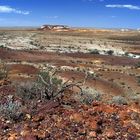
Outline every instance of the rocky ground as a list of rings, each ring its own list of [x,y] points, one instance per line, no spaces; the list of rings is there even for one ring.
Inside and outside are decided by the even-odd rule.
[[[0,126],[0,139],[3,140],[45,140],[50,139],[48,140],[68,139],[72,140],[75,139],[80,140],[93,139],[97,140],[103,139],[126,140],[137,140],[140,135],[140,110],[138,104],[134,103],[130,105],[118,105],[112,104],[108,105],[101,102],[93,101],[91,105],[82,104],[74,98],[76,93],[71,91],[66,91],[65,95],[61,101],[54,100],[41,102],[39,101],[26,101],[18,98],[15,94],[14,87],[11,86],[10,82],[4,81],[3,85],[0,89],[1,95],[1,101],[8,100],[12,101],[11,106],[16,103],[16,107],[11,108],[16,111],[11,116],[10,112],[11,119],[8,115],[6,119],[3,115],[1,115]],[[17,108],[17,102],[21,105]],[[26,104],[23,103],[26,102]]]
[[[132,31],[124,32],[112,30],[75,30],[67,32],[56,32],[32,30],[14,30],[4,30],[0,32],[0,62],[1,73],[3,69],[7,71],[7,75],[0,78],[0,140],[8,140],[57,140],[61,139],[72,140],[74,139],[79,140],[104,140],[108,139],[117,140],[136,140],[140,138],[140,47],[140,33],[136,31]],[[72,78],[76,81],[82,81],[87,74],[86,82],[82,85],[83,93],[82,97],[76,87],[65,91],[63,98],[58,97],[57,99],[43,100],[34,93],[39,93],[43,90],[32,89],[32,83],[37,81],[37,76],[40,70],[47,70],[48,66],[58,70],[57,75],[64,82]]]
[[[36,105],[32,109],[32,103],[30,103],[23,105],[21,114],[17,116],[17,111],[12,120],[1,118],[0,125],[0,139],[3,140],[48,140],[56,140],[61,139],[59,140],[65,139],[74,140],[72,139],[79,140],[95,140],[113,139],[116,140],[137,140],[140,135],[140,110],[137,104],[126,105],[122,106],[113,104],[109,105],[94,101],[91,105],[82,104],[73,98],[75,93],[70,91],[66,93],[65,92],[65,96],[61,102],[55,101],[40,102],[36,102]],[[7,86],[2,88],[1,89],[1,94],[7,95],[8,99],[10,93],[15,92]],[[13,103],[17,101],[13,95]],[[21,100],[17,102],[25,102]]]

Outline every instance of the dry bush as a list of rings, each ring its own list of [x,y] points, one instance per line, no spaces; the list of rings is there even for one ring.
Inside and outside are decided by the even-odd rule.
[[[33,82],[22,82],[17,85],[16,96],[23,100],[24,100],[24,102],[31,100],[35,100],[33,99],[40,100],[41,99],[40,90],[41,92],[41,87],[39,87],[37,83]]]
[[[108,50],[106,53],[109,55],[113,55],[114,51],[112,50]]]
[[[11,96],[10,94],[7,98],[7,99],[4,103],[0,102],[0,114],[2,118],[9,120],[16,121],[16,122],[21,120],[22,118],[23,120],[22,106],[21,102],[17,101],[14,101],[12,94]]]
[[[80,95],[81,94],[76,95],[76,99],[80,101],[81,103],[89,105],[92,104],[93,101],[101,101],[102,99],[102,94],[91,88],[82,88],[82,94]]]
[[[138,92],[137,95],[134,95],[129,98],[134,102],[139,103],[140,103],[140,94]]]
[[[136,65],[136,68],[140,68],[140,63],[139,61]]]
[[[100,50],[95,49],[94,50],[90,50],[90,54],[100,54],[99,51]]]
[[[124,97],[120,96],[114,96],[110,102],[110,103],[120,105],[127,105],[127,101]]]
[[[57,98],[61,98],[67,90],[72,89],[74,87],[78,88],[81,94],[82,92],[82,87],[85,81],[86,80],[76,82],[74,78],[68,80],[64,82],[59,78],[56,76],[57,70],[52,68],[48,68],[47,70],[43,71],[41,71],[38,75],[38,77],[36,82],[32,82],[20,83],[17,89],[17,91],[16,96],[17,96],[21,99],[25,101],[23,102],[29,102],[27,101],[32,100],[36,101],[38,100],[42,101],[55,100]]]
[[[4,62],[0,61],[0,80],[5,79],[6,79],[8,75],[8,71]]]
[[[68,79],[68,80],[64,82],[56,76],[57,71],[56,69],[48,68],[48,70],[46,71],[41,72],[39,75],[39,83],[43,89],[43,91],[42,95],[48,100],[54,99],[58,97],[62,97],[65,92],[66,91],[73,88],[73,87],[77,87],[80,91],[81,94],[82,92],[82,88],[81,88],[85,82],[86,78],[86,76],[83,81],[80,81],[76,82],[74,78],[70,79]]]

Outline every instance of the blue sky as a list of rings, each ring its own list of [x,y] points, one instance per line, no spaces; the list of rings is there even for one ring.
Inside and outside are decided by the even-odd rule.
[[[76,26],[83,27],[96,27],[101,28],[99,27],[108,28],[140,28],[140,0],[0,0],[0,26],[39,26],[43,24],[63,24],[78,27]]]

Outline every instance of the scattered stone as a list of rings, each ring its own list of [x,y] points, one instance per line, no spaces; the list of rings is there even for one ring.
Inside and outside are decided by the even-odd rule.
[[[96,131],[98,128],[97,121],[95,120],[88,120],[90,121],[86,122],[86,126],[91,130],[92,130]]]
[[[70,121],[71,120],[78,123],[78,122],[82,122],[83,120],[82,115],[78,114],[80,113],[74,113],[76,114],[72,114],[70,117]]]
[[[86,130],[84,129],[80,129],[79,131],[79,135],[86,135]]]
[[[9,135],[11,136],[7,139],[10,140],[16,140],[17,138],[17,133],[14,133]]]
[[[109,129],[108,129],[104,131],[104,136],[105,136],[110,139],[114,138],[115,136],[115,131],[111,128]]]
[[[26,114],[26,118],[31,119],[31,115],[30,114]]]
[[[95,131],[91,131],[90,133],[89,131],[89,137],[92,138],[96,138],[97,136],[97,135]]]

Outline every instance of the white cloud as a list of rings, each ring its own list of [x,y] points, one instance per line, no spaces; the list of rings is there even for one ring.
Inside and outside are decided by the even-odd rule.
[[[89,2],[95,2],[96,1],[103,2],[105,0],[83,0],[84,2],[88,1]]]
[[[0,6],[0,13],[15,13],[20,14],[27,15],[31,12],[27,11],[24,11],[18,10],[9,6]]]
[[[46,16],[46,18],[51,19],[56,19],[60,17],[56,16]]]
[[[118,4],[114,5],[106,5],[107,8],[126,8],[132,10],[140,10],[140,7],[139,6],[131,5],[123,5]]]

